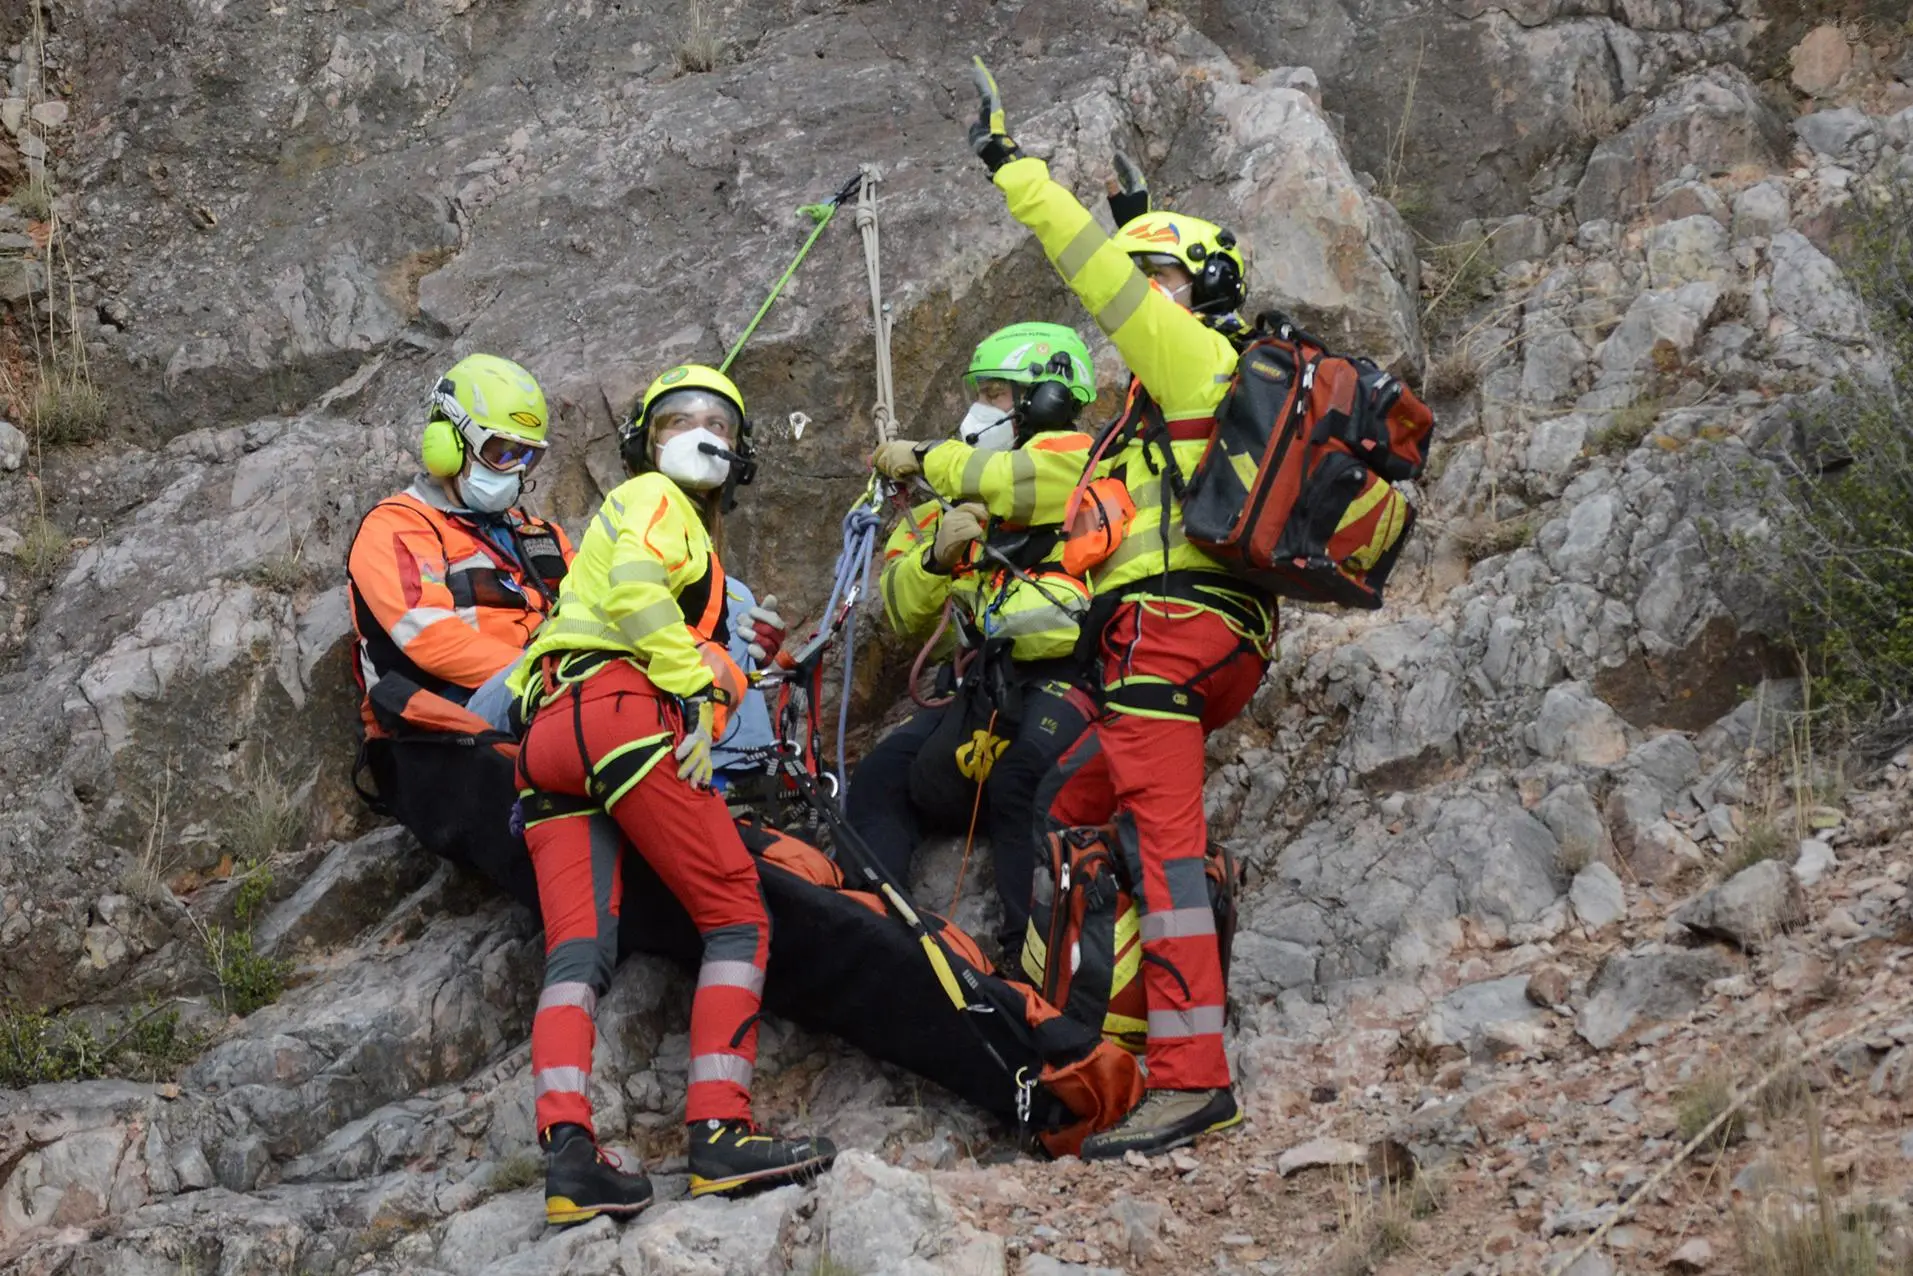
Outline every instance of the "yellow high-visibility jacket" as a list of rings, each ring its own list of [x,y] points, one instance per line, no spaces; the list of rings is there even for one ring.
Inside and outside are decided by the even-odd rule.
[[[973,545],[948,574],[925,566],[925,553],[934,543],[942,514],[936,502],[924,502],[897,526],[886,543],[881,585],[887,619],[902,637],[922,640],[934,629],[946,599],[954,600],[985,638],[1008,637],[1012,660],[1023,662],[1061,658],[1073,653],[1090,594],[1085,583],[1061,570],[1063,546],[1059,536],[1039,563],[1024,569],[1035,583],[1016,577]],[[1016,456],[1060,453],[1078,458],[1066,477],[1059,467],[1052,482],[1067,482],[1061,498],[1048,501],[1058,513],[1081,468],[1090,437],[1070,429],[1039,432],[1014,450],[986,452],[965,448],[981,470],[985,462],[1001,461],[1017,475],[1029,472],[1029,466],[1013,461]],[[1055,518],[1044,523],[1015,520],[1038,531],[1055,529]]]
[[[1133,406],[1138,385],[1149,394],[1170,425],[1212,421],[1236,369],[1238,353],[1230,339],[1156,289],[1070,192],[1050,178],[1044,161],[1025,157],[1002,166],[993,179],[1006,196],[1010,213],[1035,234],[1051,262],[1121,353],[1133,375],[1130,400]],[[1175,600],[1201,605],[1207,597],[1222,605],[1215,608],[1253,640],[1265,641],[1274,628],[1274,604],[1184,537],[1179,503],[1152,465],[1156,447],[1134,437],[1098,469],[1123,479],[1136,510],[1121,547],[1090,575],[1095,594],[1151,598],[1150,580],[1166,572],[1203,574],[1199,584],[1174,591]],[[925,479],[950,501],[979,500],[1000,517],[1057,523],[1087,461],[1088,441],[1079,451],[1026,454],[1026,450],[981,457],[958,441],[939,444],[923,457]],[[1186,481],[1205,451],[1207,440],[1198,437],[1169,443],[1178,470]]]
[[[660,473],[649,472],[627,480],[608,495],[582,538],[553,613],[540,628],[508,684],[521,698],[544,656],[582,651],[606,651],[633,658],[661,690],[684,697],[704,690],[716,680],[713,651],[728,635],[720,636],[725,594],[723,571],[696,505],[676,484]]]

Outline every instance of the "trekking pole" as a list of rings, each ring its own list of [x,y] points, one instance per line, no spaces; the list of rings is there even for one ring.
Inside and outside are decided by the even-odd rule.
[[[728,350],[718,370],[727,374],[730,366],[788,284],[814,244],[846,201],[859,191],[863,175],[860,168],[827,202],[802,206],[797,210],[813,219],[816,225],[742,333]]]

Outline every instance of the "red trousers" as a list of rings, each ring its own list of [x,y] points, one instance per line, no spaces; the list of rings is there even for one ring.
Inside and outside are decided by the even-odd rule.
[[[1063,767],[1075,769],[1054,798],[1050,817],[1065,825],[1095,825],[1115,818],[1125,850],[1135,856],[1130,875],[1139,885],[1148,1031],[1146,1059],[1150,1089],[1216,1089],[1232,1084],[1223,1042],[1225,987],[1204,867],[1208,836],[1203,800],[1206,735],[1238,716],[1259,686],[1268,660],[1212,613],[1173,603],[1131,603],[1117,611],[1101,638],[1106,712]]]
[[[749,1119],[759,1009],[771,929],[756,869],[721,798],[679,779],[671,752],[681,734],[676,706],[627,660],[611,660],[574,686],[548,698],[528,727],[519,758],[519,783],[526,816],[526,839],[538,880],[547,951],[544,985],[532,1031],[532,1063],[539,1132],[561,1122],[592,1126],[588,1089],[595,1035],[593,1014],[616,962],[624,843],[635,848],[686,909],[703,938],[703,956],[691,1014],[687,1120]]]

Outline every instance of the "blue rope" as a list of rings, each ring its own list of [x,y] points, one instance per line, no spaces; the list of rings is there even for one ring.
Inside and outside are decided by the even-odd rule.
[[[841,600],[855,587],[855,601],[845,626],[846,639],[843,660],[843,675],[837,724],[836,773],[840,793],[847,792],[846,743],[848,716],[854,676],[857,620],[869,591],[870,575],[881,522],[878,499],[873,495],[849,509],[843,520],[843,544],[834,569],[832,587],[824,616],[834,615]]]

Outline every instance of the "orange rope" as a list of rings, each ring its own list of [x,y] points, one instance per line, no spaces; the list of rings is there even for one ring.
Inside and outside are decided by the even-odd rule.
[[[988,772],[986,768],[978,777],[970,819],[949,911],[950,916],[954,916],[967,872],[967,868],[973,848],[982,792]],[[984,733],[985,741],[993,739],[993,730],[998,711],[993,708]],[[993,754],[990,765],[992,769],[996,758]]]

